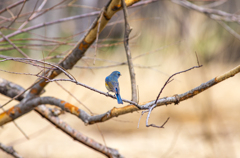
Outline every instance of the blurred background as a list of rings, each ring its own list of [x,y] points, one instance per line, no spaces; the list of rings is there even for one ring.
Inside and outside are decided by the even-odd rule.
[[[222,74],[238,65],[240,60],[240,40],[231,34],[218,22],[199,12],[185,8],[171,1],[164,1],[160,0],[149,4],[128,8],[130,25],[133,29],[130,35],[130,47],[135,68],[136,77],[139,93],[139,103],[142,104],[156,99],[158,94],[168,77],[175,73],[197,65],[195,51],[198,55],[198,58],[203,67],[174,77],[174,81],[167,85],[160,97],[165,97],[186,92],[213,78]],[[128,158],[134,158],[149,157],[153,158],[164,157],[221,157],[228,158],[240,157],[240,114],[240,102],[239,98],[240,90],[240,76],[239,74],[192,98],[175,105],[162,106],[153,110],[149,122],[160,125],[170,116],[170,119],[163,129],[145,127],[146,113],[141,119],[139,128],[137,128],[141,112],[136,112],[120,116],[98,124],[103,135],[107,146],[117,149],[123,155]],[[22,5],[17,6],[0,13],[0,30],[5,36],[13,34],[20,27],[27,30],[22,33],[8,38],[25,53],[32,58],[57,64],[75,44],[79,40],[83,37],[97,15],[89,14],[100,10],[109,2],[105,0],[98,1],[76,0],[72,1],[40,0],[28,0],[25,4],[20,15],[15,22],[11,25],[12,17],[17,15]],[[33,111],[16,120],[16,122],[31,139],[27,140],[16,127],[13,123],[9,123],[0,128],[0,142],[13,147],[19,154],[27,158],[63,158],[90,157],[99,158],[106,157],[74,140],[52,125],[38,114]],[[127,65],[121,64],[127,60],[123,43],[124,25],[123,14],[120,10],[114,16],[100,35],[98,44],[94,43],[84,56],[70,72],[80,82],[102,91],[107,91],[104,84],[105,77],[117,69],[122,75],[119,79],[122,98],[131,100],[131,89],[129,72]],[[96,114],[101,114],[115,107],[121,107],[126,105],[120,105],[114,100],[69,82],[60,82],[62,86],[66,88],[92,111]],[[82,121],[69,113],[65,113],[59,117],[83,134],[103,144],[103,139],[96,125],[85,126]],[[88,112],[85,108],[54,82],[45,87],[46,92],[41,96],[53,96],[64,100]],[[41,69],[26,64],[9,61],[0,63],[0,69],[12,72],[37,74]],[[0,71],[0,77],[13,82],[27,89],[38,77],[33,76],[7,73]],[[240,0],[227,0],[212,8],[238,15],[240,12]],[[9,43],[0,39],[0,54],[15,57],[24,57],[12,47]],[[42,5],[41,15],[23,25],[23,23]],[[195,1],[191,3],[207,8],[217,1]],[[0,0],[0,10],[16,2],[12,0]],[[239,23],[227,22],[223,22],[240,34]],[[10,99],[0,94],[0,105],[5,103]],[[6,158],[12,157],[0,150],[0,158]],[[17,104],[17,101],[13,101],[4,108],[7,109]],[[87,15],[82,18],[72,18],[83,14]],[[64,18],[74,19],[62,22]],[[57,78],[66,78],[63,74]],[[54,24],[48,25],[51,21]]]

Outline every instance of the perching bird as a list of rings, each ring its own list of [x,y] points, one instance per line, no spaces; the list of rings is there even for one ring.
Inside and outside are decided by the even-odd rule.
[[[110,75],[106,77],[105,81],[105,85],[108,91],[113,92],[114,92],[117,98],[118,104],[123,104],[120,94],[120,91],[118,79],[121,75],[119,71],[113,71]]]

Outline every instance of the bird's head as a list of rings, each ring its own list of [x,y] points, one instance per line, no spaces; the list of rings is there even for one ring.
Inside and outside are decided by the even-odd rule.
[[[113,76],[119,78],[121,75],[119,71],[114,71],[110,74]]]

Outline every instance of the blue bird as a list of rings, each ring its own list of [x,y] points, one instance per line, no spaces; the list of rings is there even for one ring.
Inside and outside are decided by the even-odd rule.
[[[121,75],[119,71],[113,71],[110,75],[106,77],[105,81],[105,85],[108,91],[113,92],[114,92],[117,98],[118,104],[123,104],[120,94],[120,91],[118,79]]]

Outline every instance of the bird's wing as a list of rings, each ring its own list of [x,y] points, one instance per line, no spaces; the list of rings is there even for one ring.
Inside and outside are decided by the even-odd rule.
[[[105,80],[105,82],[107,89],[113,92],[118,93],[119,93],[119,85],[118,81],[116,81],[112,79],[107,77]]]

